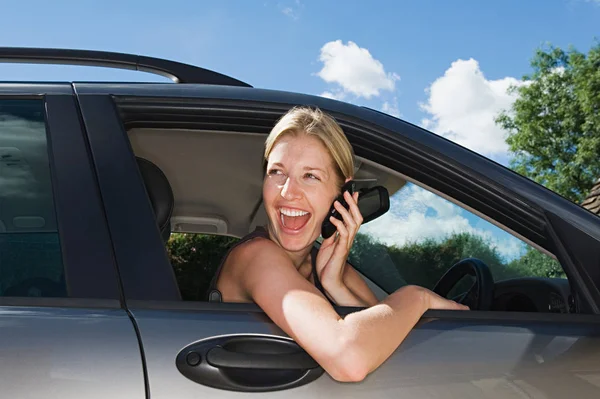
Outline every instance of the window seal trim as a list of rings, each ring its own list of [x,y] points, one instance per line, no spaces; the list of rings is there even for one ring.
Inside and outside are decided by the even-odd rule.
[[[47,307],[74,308],[123,309],[121,302],[117,299],[74,298],[43,297],[0,297],[0,307]]]

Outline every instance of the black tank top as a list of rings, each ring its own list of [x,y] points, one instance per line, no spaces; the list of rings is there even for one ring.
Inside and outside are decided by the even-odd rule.
[[[209,302],[222,302],[222,296],[220,292],[216,287],[219,276],[227,258],[232,251],[238,246],[255,238],[260,237],[269,239],[268,231],[263,226],[259,226],[252,232],[243,237],[227,251],[210,283],[207,294],[207,298]],[[318,252],[318,248],[314,246],[311,250],[311,266],[312,264],[311,272],[316,288],[325,296],[332,305],[335,305],[325,293],[325,291],[318,277],[316,270],[316,259]]]

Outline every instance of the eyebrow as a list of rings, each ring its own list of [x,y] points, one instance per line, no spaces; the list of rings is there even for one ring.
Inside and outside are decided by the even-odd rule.
[[[326,175],[328,175],[328,172],[324,169],[316,167],[306,166],[303,169],[303,170],[308,171],[319,171],[325,174]],[[272,166],[283,167],[285,167],[282,163],[278,162],[274,163],[273,162]]]
[[[307,170],[312,171],[312,170],[321,171],[323,173],[327,174],[327,171],[321,168],[314,167],[310,167],[308,166],[303,168],[305,169],[303,170]]]

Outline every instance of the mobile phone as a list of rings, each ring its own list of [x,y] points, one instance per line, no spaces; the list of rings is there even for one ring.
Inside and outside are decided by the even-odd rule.
[[[335,200],[331,206],[329,211],[322,224],[321,233],[322,237],[325,239],[330,237],[336,232],[337,228],[330,220],[330,217],[333,216],[339,220],[343,220],[342,215],[336,210],[334,206]],[[343,194],[347,191],[352,195],[354,194],[356,187],[355,181],[351,180],[342,185],[341,194],[335,199],[340,202],[343,207],[349,210],[349,206],[343,196]]]

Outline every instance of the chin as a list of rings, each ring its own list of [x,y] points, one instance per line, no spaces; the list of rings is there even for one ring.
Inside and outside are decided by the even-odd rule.
[[[287,251],[292,252],[296,252],[301,251],[311,246],[314,242],[314,240],[311,240],[310,237],[294,237],[292,238],[288,237],[284,234],[280,234],[279,238],[281,246]]]
[[[310,222],[299,231],[287,229],[279,223],[276,226],[273,230],[279,243],[285,251],[294,252],[301,251],[312,246],[315,240],[319,237],[319,233],[315,229],[315,225],[311,226]]]

